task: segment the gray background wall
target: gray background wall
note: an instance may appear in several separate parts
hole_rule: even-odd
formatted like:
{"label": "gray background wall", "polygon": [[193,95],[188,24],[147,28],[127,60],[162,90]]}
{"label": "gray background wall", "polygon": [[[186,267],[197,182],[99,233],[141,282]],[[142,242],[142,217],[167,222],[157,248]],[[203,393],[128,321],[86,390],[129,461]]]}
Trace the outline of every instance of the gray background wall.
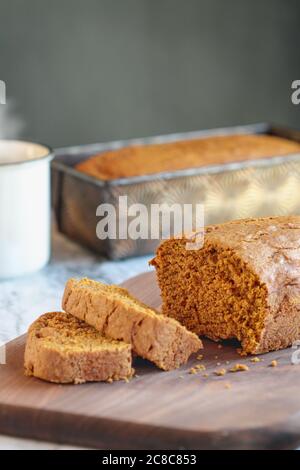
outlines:
{"label": "gray background wall", "polygon": [[269,120],[299,127],[300,108],[290,104],[291,81],[300,77],[300,2],[296,0],[55,0],[0,0],[0,79],[6,80],[8,97],[15,100],[17,114],[23,118],[26,125],[22,136],[56,146],[166,133],[265,120]]}

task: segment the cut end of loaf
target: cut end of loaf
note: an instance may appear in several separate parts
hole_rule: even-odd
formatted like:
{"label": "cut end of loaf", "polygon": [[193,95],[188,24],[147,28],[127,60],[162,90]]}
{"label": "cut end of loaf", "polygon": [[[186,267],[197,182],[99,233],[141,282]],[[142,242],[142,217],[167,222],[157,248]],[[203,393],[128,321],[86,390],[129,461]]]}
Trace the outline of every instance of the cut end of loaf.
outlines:
{"label": "cut end of loaf", "polygon": [[264,329],[267,310],[267,292],[265,287],[259,280],[257,276],[231,249],[212,243],[206,242],[204,248],[191,252],[186,249],[186,239],[173,239],[163,243],[159,248],[155,259],[151,262],[156,268],[163,301],[163,313],[178,320],[190,330],[199,335],[204,335],[214,340],[236,339],[240,341],[243,349],[243,353],[259,353],[262,333]]}

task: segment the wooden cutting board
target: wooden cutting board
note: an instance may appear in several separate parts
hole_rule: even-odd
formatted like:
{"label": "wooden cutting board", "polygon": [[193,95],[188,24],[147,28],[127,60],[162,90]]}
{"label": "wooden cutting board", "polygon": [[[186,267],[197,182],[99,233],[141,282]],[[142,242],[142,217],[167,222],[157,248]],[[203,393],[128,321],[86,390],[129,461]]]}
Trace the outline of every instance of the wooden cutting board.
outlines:
{"label": "wooden cutting board", "polygon": [[[215,342],[204,340],[203,361],[192,358],[187,366],[173,372],[162,372],[146,361],[135,359],[136,376],[131,382],[99,383],[79,385],[58,385],[23,376],[23,360],[25,335],[9,343],[7,349],[7,365],[0,365],[0,433],[99,448],[116,449],[161,449],[282,448],[296,448],[300,443],[300,366],[291,366],[291,349],[264,355],[262,362],[252,363],[249,358],[239,358],[234,344],[224,344],[220,350]],[[148,273],[131,279],[124,284],[131,292],[148,304],[158,308],[161,302],[154,273]],[[249,372],[229,373],[222,377],[214,376],[214,371],[223,367],[228,369],[238,362],[248,364]],[[206,371],[191,375],[188,370],[197,364],[205,365]],[[268,367],[272,360],[278,360],[278,367]]]}

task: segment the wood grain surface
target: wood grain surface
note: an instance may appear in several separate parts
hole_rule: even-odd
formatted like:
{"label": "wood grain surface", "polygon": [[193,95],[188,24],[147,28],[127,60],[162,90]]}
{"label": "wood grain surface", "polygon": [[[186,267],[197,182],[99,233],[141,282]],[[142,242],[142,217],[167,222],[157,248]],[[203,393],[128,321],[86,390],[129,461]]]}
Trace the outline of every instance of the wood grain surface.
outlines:
{"label": "wood grain surface", "polygon": [[[261,362],[252,363],[249,358],[240,358],[236,351],[237,344],[223,342],[221,350],[216,343],[204,339],[203,359],[199,361],[194,355],[185,367],[171,372],[162,372],[153,365],[138,358],[134,359],[137,375],[131,382],[97,383],[78,385],[56,385],[23,376],[23,360],[25,335],[7,344],[7,363],[0,366],[0,433],[99,448],[116,449],[259,449],[294,448],[300,444],[300,366],[291,365],[291,349],[264,355]],[[124,285],[141,300],[156,307],[161,304],[154,273],[148,273],[127,281]],[[235,373],[227,372],[225,376],[215,376],[214,371],[224,368],[228,370],[237,362],[247,364],[250,371]],[[202,363],[207,369],[196,374],[189,374],[190,368]],[[278,367],[269,367],[272,360],[278,360]]]}

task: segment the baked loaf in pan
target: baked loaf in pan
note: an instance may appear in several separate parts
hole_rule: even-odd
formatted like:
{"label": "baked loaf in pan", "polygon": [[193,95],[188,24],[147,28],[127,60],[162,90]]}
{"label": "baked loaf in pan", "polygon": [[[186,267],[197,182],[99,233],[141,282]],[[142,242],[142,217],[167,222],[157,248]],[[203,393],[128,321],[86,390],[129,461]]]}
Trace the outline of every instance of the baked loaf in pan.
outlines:
{"label": "baked loaf in pan", "polygon": [[159,173],[224,163],[248,160],[300,152],[300,145],[294,141],[270,135],[233,135],[229,136],[220,136],[161,144],[125,147],[119,150],[107,151],[89,158],[76,165],[76,169],[87,174],[102,180],[111,180],[135,176]]}
{"label": "baked loaf in pan", "polygon": [[69,314],[62,312],[51,312],[43,315],[34,322],[29,329],[27,339],[25,353],[25,375],[34,376],[51,382],[62,383],[82,383],[90,381],[109,381],[130,378],[133,373],[131,365],[131,346],[122,342],[108,340],[104,338],[93,328]]}
{"label": "baked loaf in pan", "polygon": [[132,345],[133,351],[138,355],[153,362],[163,370],[169,370],[177,368],[186,362],[191,354],[198,351],[202,346],[200,339],[176,321],[161,314],[140,302],[129,294],[127,290],[116,286],[110,286],[87,279],[78,280],[70,279],[66,285],[62,305],[64,310],[93,326],[104,336],[117,340],[121,340]]}
{"label": "baked loaf in pan", "polygon": [[218,225],[208,226],[205,230],[204,245],[201,249],[194,251],[186,250],[186,243],[191,239],[185,238],[168,240],[161,244],[154,259],[151,263],[156,269],[163,300],[163,313],[174,318],[199,335],[205,335],[214,340],[236,338],[241,342],[243,353],[257,354],[288,347],[296,340],[300,338],[300,216],[291,216],[241,220]]}

